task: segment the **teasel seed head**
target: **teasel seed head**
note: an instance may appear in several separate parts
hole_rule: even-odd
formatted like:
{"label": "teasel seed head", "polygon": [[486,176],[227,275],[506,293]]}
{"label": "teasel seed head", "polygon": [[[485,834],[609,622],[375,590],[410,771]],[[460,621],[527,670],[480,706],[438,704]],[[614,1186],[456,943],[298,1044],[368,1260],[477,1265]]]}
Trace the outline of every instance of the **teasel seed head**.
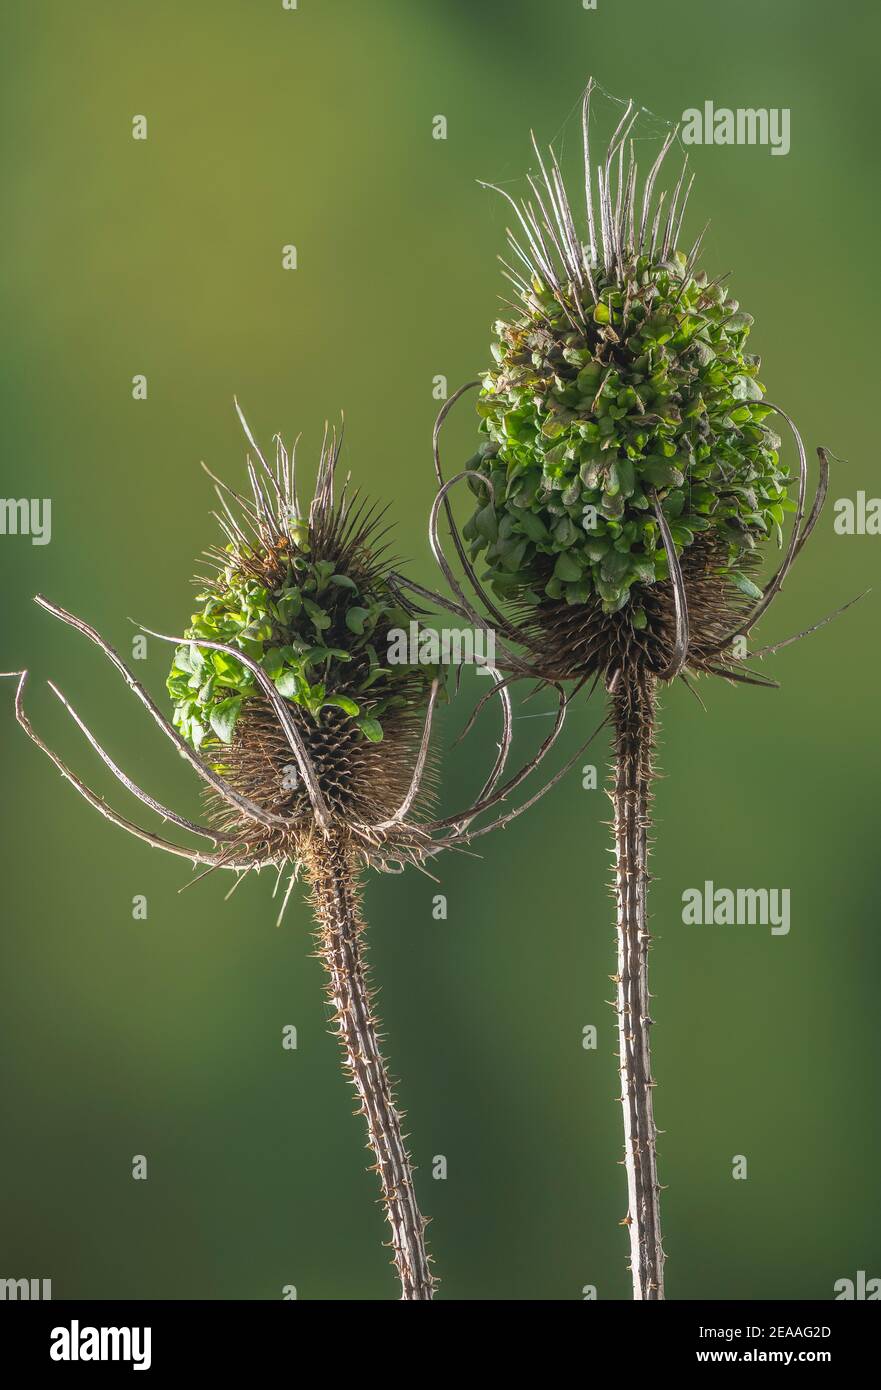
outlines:
{"label": "teasel seed head", "polygon": [[[468,618],[474,610],[425,588],[391,567],[380,513],[349,491],[349,480],[334,488],[341,441],[325,432],[314,495],[306,511],[299,504],[294,453],[277,436],[275,464],[270,467],[239,410],[256,462],[248,461],[249,496],[214,478],[223,513],[216,514],[227,544],[205,553],[214,572],[198,579],[200,608],[181,636],[140,629],[176,649],[168,687],[176,705],[170,721],[113,646],[87,621],[39,594],[38,605],[96,646],[205,786],[209,823],[200,823],[163,804],[135,782],[109,754],[57,685],[49,686],[107,769],[141,803],[167,823],[211,846],[176,842],[127,818],[87,785],[33,727],[25,708],[28,671],[1,673],[16,679],[15,713],[20,726],[77,792],[110,823],[152,846],[211,872],[220,869],[242,876],[267,868],[289,875],[281,915],[303,865],[312,870],[329,845],[351,865],[399,873],[409,864],[421,868],[447,849],[461,850],[522,814],[565,775],[595,734],[544,785],[517,804],[514,795],[557,744],[569,701],[559,685],[553,727],[534,755],[510,772],[514,723],[509,679],[497,664],[485,663],[491,680],[460,735],[465,737],[487,704],[498,703],[502,734],[485,782],[466,807],[429,819],[437,777],[433,719],[439,702],[447,697],[444,669],[424,661],[420,600]],[[416,633],[416,662],[400,662],[402,627]]]}
{"label": "teasel seed head", "polygon": [[[216,481],[224,512],[218,516],[227,544],[207,554],[214,572],[200,583],[199,604],[176,652],[168,681],[177,729],[232,787],[281,819],[278,827],[257,826],[212,787],[206,792],[211,820],[226,832],[239,833],[249,855],[301,861],[317,829],[350,835],[366,860],[382,867],[392,849],[419,860],[418,836],[408,837],[399,821],[373,839],[364,829],[390,821],[407,797],[420,749],[429,704],[443,697],[443,670],[427,664],[389,664],[390,633],[416,621],[415,609],[396,586],[385,540],[384,513],[350,492],[349,479],[334,489],[342,439],[326,433],[319,461],[315,494],[307,510],[298,501],[295,448],[289,453],[277,435],[274,466],[267,464],[242,418],[257,459],[249,465],[250,495],[245,498]],[[430,750],[424,761],[418,794],[408,807],[417,814],[430,806],[434,772]]]}
{"label": "teasel seed head", "polygon": [[[591,82],[583,102],[584,222],[580,229],[553,148],[544,156],[532,137],[540,173],[528,179],[531,195],[518,202],[499,188],[517,218],[507,236],[516,261],[502,264],[517,293],[509,314],[495,323],[494,365],[482,379],[478,408],[486,440],[463,474],[478,501],[455,543],[468,570],[482,557],[479,597],[488,583],[509,620],[503,636],[525,646],[525,662],[544,680],[613,679],[621,669],[642,669],[665,681],[692,670],[751,680],[728,649],[734,636],[748,631],[773,598],[817,518],[826,490],[826,455],[820,454],[820,481],[811,515],[806,517],[807,461],[798,430],[786,412],[766,400],[759,359],[745,350],[752,321],[722,282],[696,267],[705,231],[685,250],[679,242],[690,185],[687,156],[671,195],[655,192],[657,178],[677,134],[672,128],[641,185],[632,136],[639,111],[629,102],[600,164],[592,166],[590,144]],[[769,541],[784,547],[783,524],[788,511],[796,515],[780,571],[763,591],[755,582]],[[791,475],[781,460],[782,440],[770,423],[776,413],[793,431],[800,464]]]}

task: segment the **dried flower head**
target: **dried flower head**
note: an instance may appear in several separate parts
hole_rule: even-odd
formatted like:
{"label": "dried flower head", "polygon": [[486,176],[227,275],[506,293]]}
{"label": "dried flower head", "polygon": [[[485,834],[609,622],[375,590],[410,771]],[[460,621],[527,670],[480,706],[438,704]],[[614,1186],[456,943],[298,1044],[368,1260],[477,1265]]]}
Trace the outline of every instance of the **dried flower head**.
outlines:
{"label": "dried flower head", "polygon": [[394,583],[382,526],[383,514],[351,492],[348,477],[335,498],[334,481],[341,444],[333,434],[322,445],[315,494],[306,512],[298,501],[295,457],[277,436],[275,466],[270,468],[249,432],[257,463],[249,465],[251,497],[244,497],[215,481],[225,514],[217,517],[227,538],[226,547],[207,553],[215,571],[197,597],[202,606],[183,635],[167,683],[174,702],[174,725],[231,787],[272,814],[272,826],[254,821],[212,788],[209,795],[212,817],[253,858],[301,862],[316,830],[342,829],[364,861],[382,868],[425,857],[426,840],[407,818],[427,806],[430,777],[429,735],[435,702],[443,696],[443,671],[435,665],[388,662],[389,634],[416,619],[415,610]]}
{"label": "dried flower head", "polygon": [[[486,581],[515,616],[506,635],[524,637],[538,672],[556,679],[606,676],[631,666],[668,680],[688,670],[753,679],[729,659],[730,640],[749,631],[774,596],[815,522],[825,494],[825,456],[814,508],[806,521],[807,460],[799,433],[785,411],[765,400],[758,358],[745,350],[752,321],[722,283],[696,267],[704,232],[685,250],[679,244],[690,187],[686,158],[671,195],[656,192],[656,181],[677,134],[671,129],[641,186],[632,135],[639,112],[629,102],[600,164],[593,169],[590,143],[590,84],[583,105],[585,227],[579,232],[554,149],[545,158],[533,138],[540,174],[528,177],[532,196],[517,202],[502,190],[518,220],[507,236],[517,264],[502,263],[518,295],[511,314],[495,323],[494,366],[483,379],[478,408],[486,441],[468,467],[468,484],[479,499],[462,532],[472,562],[483,555]],[[795,512],[795,525],[778,574],[763,592],[754,581],[766,542],[782,544],[785,513]],[[776,412],[795,436],[800,469],[793,478],[781,460],[781,440],[768,421]]]}

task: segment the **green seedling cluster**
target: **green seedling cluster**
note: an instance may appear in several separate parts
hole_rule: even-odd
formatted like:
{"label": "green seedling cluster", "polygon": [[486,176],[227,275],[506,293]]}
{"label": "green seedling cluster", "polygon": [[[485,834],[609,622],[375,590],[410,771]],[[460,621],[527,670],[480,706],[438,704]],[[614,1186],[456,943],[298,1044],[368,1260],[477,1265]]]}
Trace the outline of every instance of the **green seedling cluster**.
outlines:
{"label": "green seedling cluster", "polygon": [[[496,323],[495,368],[486,374],[478,407],[487,440],[470,466],[490,481],[492,493],[476,479],[470,483],[480,503],[463,530],[474,557],[484,551],[490,579],[499,595],[582,603],[598,594],[607,614],[623,609],[643,586],[668,578],[668,563],[652,501],[659,497],[679,553],[708,531],[719,542],[720,569],[752,597],[759,592],[737,566],[746,549],[780,532],[785,511],[794,507],[787,495],[788,477],[779,460],[780,438],[767,426],[758,358],[744,352],[752,320],[718,283],[708,283],[705,273],[690,274],[684,253],[676,252],[660,264],[642,255],[628,266],[624,284],[597,282],[598,302],[585,299],[579,319],[536,277],[519,318]],[[635,602],[631,616],[637,628],[644,617]]]}
{"label": "green seedling cluster", "polygon": [[[384,665],[387,630],[408,625],[411,615],[401,608],[391,588],[375,576],[364,590],[350,574],[335,572],[332,560],[314,559],[307,551],[295,547],[279,557],[279,581],[267,586],[236,561],[223,572],[216,588],[197,595],[203,606],[183,635],[236,647],[263,668],[281,695],[319,724],[325,711],[338,710],[353,721],[364,738],[375,743],[383,738],[382,715],[409,703],[402,686],[420,675],[427,687],[438,673],[436,666]],[[167,686],[175,703],[173,723],[195,748],[230,744],[244,705],[260,691],[253,672],[226,653],[198,647],[190,642],[177,647]]]}

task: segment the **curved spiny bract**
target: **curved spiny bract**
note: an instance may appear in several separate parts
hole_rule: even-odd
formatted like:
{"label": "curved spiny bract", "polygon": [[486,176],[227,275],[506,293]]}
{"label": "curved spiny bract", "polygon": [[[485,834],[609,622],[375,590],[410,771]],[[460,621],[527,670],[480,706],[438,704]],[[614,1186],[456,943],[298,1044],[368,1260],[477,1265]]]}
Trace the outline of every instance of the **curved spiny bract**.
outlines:
{"label": "curved spiny bract", "polygon": [[[691,183],[685,160],[670,197],[656,183],[678,132],[671,128],[640,186],[632,136],[639,111],[629,102],[599,163],[591,152],[591,80],[583,100],[584,214],[575,213],[553,149],[545,156],[532,138],[539,169],[522,201],[499,189],[515,219],[507,236],[515,261],[502,263],[517,298],[495,325],[494,367],[450,396],[438,416],[432,441],[438,492],[428,525],[432,548],[458,608],[475,624],[493,624],[504,644],[498,664],[504,675],[573,689],[602,684],[608,695],[615,754],[610,794],[615,810],[619,1038],[634,1298],[663,1299],[663,1268],[649,1036],[646,886],[655,712],[659,687],[695,676],[719,676],[735,684],[776,685],[745,663],[746,638],[777,597],[820,516],[828,486],[828,455],[818,448],[819,476],[811,504],[806,449],[789,413],[766,399],[758,359],[745,350],[751,322],[722,283],[696,268],[705,232],[683,249],[680,236]],[[483,444],[462,469],[446,479],[440,460],[440,432],[452,408],[476,386]],[[472,491],[475,506],[460,532],[450,495],[462,483]],[[772,417],[783,420],[794,442],[797,468],[787,472]],[[771,578],[759,587],[765,544],[775,538],[783,554]],[[444,516],[463,577],[447,557],[439,531]],[[785,512],[794,513],[788,541],[784,544]],[[760,658],[795,638],[755,651]]]}

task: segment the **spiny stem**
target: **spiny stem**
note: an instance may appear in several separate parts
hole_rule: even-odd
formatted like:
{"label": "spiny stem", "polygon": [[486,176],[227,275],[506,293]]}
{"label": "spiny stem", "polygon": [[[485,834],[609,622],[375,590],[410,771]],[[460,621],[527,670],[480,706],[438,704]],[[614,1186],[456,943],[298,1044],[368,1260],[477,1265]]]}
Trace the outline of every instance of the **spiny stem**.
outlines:
{"label": "spiny stem", "polygon": [[615,818],[618,968],[617,975],[617,1005],[622,1105],[629,1204],[627,1223],[629,1227],[634,1300],[662,1300],[664,1257],[661,1238],[655,1126],[653,1114],[650,1045],[650,998],[648,986],[647,868],[654,728],[654,682],[647,674],[621,672],[612,694],[615,758],[613,799]]}
{"label": "spiny stem", "polygon": [[343,1066],[360,1099],[360,1113],[366,1117],[369,1139],[381,1185],[382,1200],[392,1233],[391,1244],[404,1300],[431,1300],[434,1288],[424,1234],[427,1223],[418,1208],[410,1163],[387,1069],[378,1043],[377,1026],[364,959],[364,925],[360,915],[355,862],[351,847],[337,834],[325,839],[317,836],[306,862],[319,929],[319,952],[328,972],[327,991],[344,1057]]}

